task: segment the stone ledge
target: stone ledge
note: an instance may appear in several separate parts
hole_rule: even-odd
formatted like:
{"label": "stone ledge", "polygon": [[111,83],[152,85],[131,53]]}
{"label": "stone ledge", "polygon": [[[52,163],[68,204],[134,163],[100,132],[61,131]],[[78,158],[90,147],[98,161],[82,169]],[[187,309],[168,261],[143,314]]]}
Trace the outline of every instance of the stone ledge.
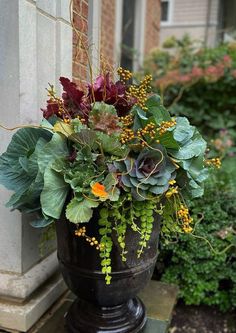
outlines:
{"label": "stone ledge", "polygon": [[54,251],[53,253],[40,262],[24,274],[22,275],[9,274],[5,273],[0,273],[0,298],[10,300],[12,299],[16,302],[22,302],[43,283],[50,277],[58,270],[58,264],[57,255]]}
{"label": "stone ledge", "polygon": [[164,283],[159,281],[151,280],[149,284],[139,295],[142,300],[146,306],[148,316],[150,319],[163,321],[169,321],[171,317],[172,311],[178,294],[178,290],[177,286]]}
{"label": "stone ledge", "polygon": [[49,280],[42,288],[33,294],[31,298],[24,304],[14,304],[7,302],[0,302],[0,333],[2,329],[9,332],[27,332],[40,318],[58,299],[67,289],[62,278],[60,274],[57,274]]}

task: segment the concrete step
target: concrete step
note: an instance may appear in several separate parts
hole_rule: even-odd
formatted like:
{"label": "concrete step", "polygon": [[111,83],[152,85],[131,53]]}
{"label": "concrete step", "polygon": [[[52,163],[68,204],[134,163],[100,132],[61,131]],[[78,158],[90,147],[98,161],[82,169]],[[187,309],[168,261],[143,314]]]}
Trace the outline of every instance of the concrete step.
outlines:
{"label": "concrete step", "polygon": [[[178,291],[178,287],[152,280],[149,284],[140,294],[139,296],[143,301],[146,306],[148,318],[147,324],[143,333],[166,333],[171,320],[172,313],[177,297]],[[75,298],[69,291],[37,324],[36,326],[31,329],[28,333],[67,333],[64,329],[64,316],[71,304]]]}

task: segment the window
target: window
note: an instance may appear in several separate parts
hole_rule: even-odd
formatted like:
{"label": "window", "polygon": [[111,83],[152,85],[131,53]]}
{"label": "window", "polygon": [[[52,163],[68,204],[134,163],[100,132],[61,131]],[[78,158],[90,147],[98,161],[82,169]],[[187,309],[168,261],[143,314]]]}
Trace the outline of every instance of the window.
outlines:
{"label": "window", "polygon": [[161,0],[161,24],[170,24],[171,22],[172,10],[173,0]]}
{"label": "window", "polygon": [[135,29],[135,9],[136,1],[134,0],[130,0],[128,1],[123,1],[123,12],[122,33],[122,43],[121,48],[122,46],[121,57],[121,66],[128,69],[132,70],[133,64],[133,60],[135,51],[134,47]]}
{"label": "window", "polygon": [[128,69],[132,71],[136,71],[140,66],[143,62],[144,53],[145,37],[146,11],[146,0],[116,0],[116,32],[115,36],[116,52],[116,61],[123,67]]}
{"label": "window", "polygon": [[169,1],[162,1],[161,4],[161,22],[167,22],[168,20],[169,12],[168,14],[169,10]]}

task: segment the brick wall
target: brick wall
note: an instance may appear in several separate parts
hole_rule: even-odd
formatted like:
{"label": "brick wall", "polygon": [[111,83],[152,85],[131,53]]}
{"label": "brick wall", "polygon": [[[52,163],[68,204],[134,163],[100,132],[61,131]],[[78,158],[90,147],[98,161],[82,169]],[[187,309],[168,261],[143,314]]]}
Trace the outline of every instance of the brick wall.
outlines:
{"label": "brick wall", "polygon": [[146,21],[145,42],[145,54],[146,54],[153,48],[157,46],[158,46],[159,42],[160,28],[160,0],[147,0],[146,17]]}
{"label": "brick wall", "polygon": [[113,66],[114,62],[115,54],[115,47],[114,43],[115,33],[115,26],[116,12],[115,14],[116,6],[116,0],[102,0],[101,17],[101,56],[102,64],[107,66],[109,69],[109,66]]}
{"label": "brick wall", "polygon": [[80,33],[80,36],[77,35],[75,31],[73,31],[73,81],[78,84],[80,84],[82,80],[86,80],[87,72],[87,58],[86,53],[80,40],[82,40],[86,47],[87,42],[88,26],[88,0],[74,0],[73,17],[74,26],[77,28]]}
{"label": "brick wall", "polygon": [[[115,43],[116,7],[116,0],[101,0],[101,38],[99,47],[101,56],[101,60],[102,65],[111,71],[115,63]],[[160,0],[146,0],[147,4],[146,11],[147,15],[145,25],[145,54],[158,45],[159,41],[160,4]],[[76,33],[73,31],[73,81],[80,85],[81,81],[86,80],[87,72],[87,66],[88,62],[86,53],[82,46]],[[87,45],[88,27],[88,0],[74,0],[74,6],[73,21],[75,26],[78,30],[83,41]]]}

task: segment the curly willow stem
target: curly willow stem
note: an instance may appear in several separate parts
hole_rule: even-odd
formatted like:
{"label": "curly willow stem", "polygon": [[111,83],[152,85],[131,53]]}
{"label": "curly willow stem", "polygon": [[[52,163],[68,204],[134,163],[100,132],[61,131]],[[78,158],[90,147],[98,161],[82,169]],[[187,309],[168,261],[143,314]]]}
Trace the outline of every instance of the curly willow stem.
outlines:
{"label": "curly willow stem", "polygon": [[202,236],[199,236],[192,233],[188,234],[195,238],[204,240],[208,245],[214,254],[219,255],[221,255],[225,253],[232,247],[236,247],[234,244],[231,244],[229,245],[221,251],[216,251],[208,239]]}
{"label": "curly willow stem", "polygon": [[93,73],[92,64],[90,58],[89,51],[88,53],[88,48],[86,48],[86,46],[84,42],[81,34],[77,28],[75,26],[73,20],[73,16],[74,0],[70,0],[70,20],[71,26],[74,32],[75,32],[79,39],[79,42],[82,46],[86,54],[87,59],[89,68],[90,78],[91,82],[91,86],[93,101],[95,104],[95,97],[93,85]]}
{"label": "curly willow stem", "polygon": [[4,129],[5,130],[12,131],[23,128],[40,128],[45,129],[51,131],[55,132],[54,131],[54,130],[55,129],[44,126],[38,125],[20,125],[10,128],[7,127],[1,124],[0,123],[0,128]]}

